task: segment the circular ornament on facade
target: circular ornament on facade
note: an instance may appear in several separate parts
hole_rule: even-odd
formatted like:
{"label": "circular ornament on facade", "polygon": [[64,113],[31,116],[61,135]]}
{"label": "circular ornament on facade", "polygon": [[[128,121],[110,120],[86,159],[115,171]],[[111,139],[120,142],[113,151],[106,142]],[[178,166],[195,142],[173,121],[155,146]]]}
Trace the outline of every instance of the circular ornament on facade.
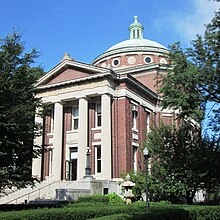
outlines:
{"label": "circular ornament on facade", "polygon": [[128,64],[134,64],[136,62],[136,58],[134,57],[128,57],[128,61],[127,59]]}
{"label": "circular ornament on facade", "polygon": [[160,61],[161,64],[167,64],[167,60],[165,58],[161,58]]}
{"label": "circular ornament on facade", "polygon": [[153,61],[152,57],[148,56],[145,56],[144,58],[144,62],[148,64],[148,63],[152,63]]}
{"label": "circular ornament on facade", "polygon": [[107,66],[106,63],[102,63],[101,66],[102,67],[106,67]]}
{"label": "circular ornament on facade", "polygon": [[117,59],[113,59],[112,62],[112,66],[115,67],[119,66],[120,62],[120,59],[116,58]]}

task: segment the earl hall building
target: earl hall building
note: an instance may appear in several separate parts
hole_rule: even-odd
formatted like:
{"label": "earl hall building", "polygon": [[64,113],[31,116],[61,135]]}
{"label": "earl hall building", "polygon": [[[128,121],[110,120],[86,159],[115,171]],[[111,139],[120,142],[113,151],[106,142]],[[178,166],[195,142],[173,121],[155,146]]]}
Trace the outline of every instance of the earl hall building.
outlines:
{"label": "earl hall building", "polygon": [[60,63],[38,80],[36,86],[37,97],[41,98],[43,103],[49,106],[49,111],[44,119],[36,117],[36,121],[44,124],[43,135],[36,139],[36,143],[43,146],[43,154],[38,158],[33,160],[33,175],[43,180],[51,178],[55,181],[81,181],[87,176],[86,169],[94,180],[113,181],[119,179],[121,175],[131,171],[137,172],[144,170],[144,163],[143,152],[144,144],[147,140],[147,135],[153,125],[159,125],[161,121],[171,124],[174,119],[172,110],[162,110],[158,83],[162,76],[170,70],[166,67],[167,61],[168,49],[159,43],[143,38],[143,27],[135,15],[134,22],[129,26],[130,38],[111,47],[103,53],[95,58],[91,65],[76,61],[66,53]]}

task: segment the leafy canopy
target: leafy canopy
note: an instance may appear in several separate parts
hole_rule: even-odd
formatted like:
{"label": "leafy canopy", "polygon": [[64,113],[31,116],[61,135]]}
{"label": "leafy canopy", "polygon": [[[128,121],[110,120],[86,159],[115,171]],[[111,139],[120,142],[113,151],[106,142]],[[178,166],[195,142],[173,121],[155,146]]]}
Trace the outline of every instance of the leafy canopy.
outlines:
{"label": "leafy canopy", "polygon": [[181,197],[186,199],[187,203],[192,203],[195,194],[200,188],[210,192],[218,186],[220,179],[218,168],[220,165],[220,144],[208,138],[202,139],[198,129],[190,123],[185,123],[178,129],[173,125],[168,126],[163,124],[158,128],[153,128],[149,135],[148,141],[146,145],[150,152],[152,159],[152,167],[151,176],[153,188],[151,192],[154,199],[158,199],[168,200],[172,202],[178,202]]}
{"label": "leafy canopy", "polygon": [[39,76],[43,74],[42,68],[30,66],[34,63],[34,59],[38,57],[38,52],[34,49],[29,53],[24,53],[24,44],[21,40],[21,35],[15,32],[0,40],[0,191],[7,187],[17,186],[18,187],[23,187],[29,183],[33,183],[34,179],[31,175],[31,170],[32,158],[36,156],[40,152],[33,150],[33,140],[39,133],[40,125],[34,123],[35,113],[35,109],[40,105],[40,101],[34,96],[34,84]]}
{"label": "leafy canopy", "polygon": [[210,126],[216,134],[216,138],[219,137],[218,133],[220,130],[220,9],[215,14],[215,15],[210,24],[206,25],[206,30],[203,36],[197,35],[196,39],[191,42],[191,47],[184,50],[179,43],[173,44],[170,48],[170,59],[173,66],[173,71],[171,72],[161,80],[161,92],[163,99],[162,105],[165,108],[169,107],[180,111],[179,116],[181,118],[191,118],[200,123],[204,118],[204,113],[206,109],[206,105],[211,102],[216,107],[213,111],[213,117],[210,117]]}

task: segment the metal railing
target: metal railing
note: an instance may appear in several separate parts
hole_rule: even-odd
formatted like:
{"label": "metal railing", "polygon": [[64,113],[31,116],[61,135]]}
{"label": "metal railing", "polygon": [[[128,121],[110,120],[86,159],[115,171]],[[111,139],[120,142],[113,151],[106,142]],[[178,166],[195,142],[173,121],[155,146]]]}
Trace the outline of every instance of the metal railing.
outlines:
{"label": "metal railing", "polygon": [[17,201],[22,198],[27,197],[27,201],[29,201],[30,195],[34,193],[38,192],[39,198],[43,195],[41,195],[41,190],[47,188],[47,187],[49,188],[48,191],[50,194],[50,189],[51,185],[53,185],[55,183],[60,182],[60,180],[56,180],[58,181],[53,181],[46,185],[31,191],[32,192],[26,193],[15,198],[10,200],[11,201],[8,201],[4,204],[8,204],[14,202],[15,200],[17,205]]}

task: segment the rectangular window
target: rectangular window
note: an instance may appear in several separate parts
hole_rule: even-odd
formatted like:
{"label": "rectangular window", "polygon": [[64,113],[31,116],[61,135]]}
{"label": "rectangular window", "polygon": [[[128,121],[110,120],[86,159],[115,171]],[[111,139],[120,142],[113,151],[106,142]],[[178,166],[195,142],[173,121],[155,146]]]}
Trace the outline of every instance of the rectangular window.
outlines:
{"label": "rectangular window", "polygon": [[96,171],[97,173],[101,173],[101,146],[99,145],[97,146],[96,147]]}
{"label": "rectangular window", "polygon": [[73,147],[71,148],[70,149],[70,160],[75,159],[79,158],[78,157],[78,147]]}
{"label": "rectangular window", "polygon": [[54,129],[54,109],[51,109],[49,113],[50,122],[49,127],[50,125],[49,132],[49,133],[53,133]]}
{"label": "rectangular window", "polygon": [[78,130],[79,116],[79,111],[78,107],[73,107],[72,110],[72,130]]}
{"label": "rectangular window", "polygon": [[97,103],[96,106],[96,127],[100,127],[101,125],[101,103]]}
{"label": "rectangular window", "polygon": [[134,105],[132,105],[132,129],[137,129],[137,113],[136,106]]}
{"label": "rectangular window", "polygon": [[139,30],[137,30],[137,37],[139,40],[140,37]]}
{"label": "rectangular window", "polygon": [[150,130],[150,112],[146,112],[146,132],[148,133]]}
{"label": "rectangular window", "polygon": [[133,146],[133,159],[134,171],[136,174],[137,170],[137,147]]}

